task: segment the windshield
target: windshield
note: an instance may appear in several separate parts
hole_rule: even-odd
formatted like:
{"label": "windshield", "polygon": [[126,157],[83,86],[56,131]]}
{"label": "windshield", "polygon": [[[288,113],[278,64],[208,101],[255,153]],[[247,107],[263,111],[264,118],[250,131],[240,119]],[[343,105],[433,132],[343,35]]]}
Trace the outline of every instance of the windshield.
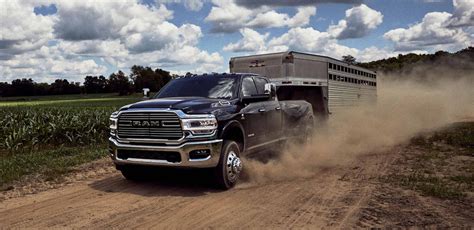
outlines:
{"label": "windshield", "polygon": [[197,76],[193,77],[189,77],[181,78],[173,80],[163,87],[161,91],[154,98],[179,97],[201,97],[221,99],[232,99],[236,97],[237,82],[237,78],[233,77],[219,76]]}

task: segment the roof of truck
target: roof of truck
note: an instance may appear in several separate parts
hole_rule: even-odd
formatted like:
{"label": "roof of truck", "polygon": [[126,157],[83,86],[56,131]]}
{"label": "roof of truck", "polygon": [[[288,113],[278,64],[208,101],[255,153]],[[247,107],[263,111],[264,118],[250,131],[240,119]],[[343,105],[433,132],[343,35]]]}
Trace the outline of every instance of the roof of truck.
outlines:
{"label": "roof of truck", "polygon": [[258,74],[250,73],[220,73],[212,72],[212,73],[194,74],[192,74],[180,76],[178,78],[196,77],[209,76],[231,76],[236,77],[253,76],[259,76]]}

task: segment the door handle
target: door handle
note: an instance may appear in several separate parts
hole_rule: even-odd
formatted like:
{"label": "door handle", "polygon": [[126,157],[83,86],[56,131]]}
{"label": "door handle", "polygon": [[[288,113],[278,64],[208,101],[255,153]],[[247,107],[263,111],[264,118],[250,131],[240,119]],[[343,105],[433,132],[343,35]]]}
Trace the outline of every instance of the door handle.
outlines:
{"label": "door handle", "polygon": [[275,110],[280,111],[281,109],[281,107],[276,107]]}
{"label": "door handle", "polygon": [[266,111],[264,108],[262,108],[257,111],[261,113],[262,113]]}

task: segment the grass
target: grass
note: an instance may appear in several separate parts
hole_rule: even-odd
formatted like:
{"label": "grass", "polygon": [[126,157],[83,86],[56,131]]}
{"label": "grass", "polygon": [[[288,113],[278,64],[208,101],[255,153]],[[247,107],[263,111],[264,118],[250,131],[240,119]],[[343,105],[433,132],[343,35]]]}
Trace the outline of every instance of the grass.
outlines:
{"label": "grass", "polygon": [[[109,117],[111,113],[124,105],[139,101],[141,96],[136,95],[124,97],[102,94],[103,95],[71,95],[25,98],[7,101],[0,101],[0,160],[0,187],[31,174],[39,174],[47,178],[53,178],[69,171],[72,167],[106,156],[106,142],[108,134]],[[90,98],[96,96],[100,98]]]}
{"label": "grass", "polygon": [[72,167],[101,158],[107,155],[107,148],[103,145],[90,145],[82,147],[59,147],[51,149],[36,151],[15,152],[7,155],[1,156],[2,159],[0,163],[0,187],[13,181],[17,180],[26,175],[35,174],[39,174],[48,180],[52,180],[65,173],[69,172]]}
{"label": "grass", "polygon": [[388,176],[384,178],[384,181],[396,184],[405,188],[417,191],[426,196],[430,196],[445,199],[459,199],[467,196],[468,193],[474,192],[474,122],[460,122],[438,131],[413,138],[401,164],[400,171]]}
{"label": "grass", "polygon": [[397,175],[397,174],[387,177],[387,181],[391,182],[403,187],[421,192],[424,196],[430,196],[447,199],[451,199],[460,198],[465,196],[463,190],[459,184],[453,183],[446,183],[446,181],[440,178],[426,173],[415,172],[407,175]]}

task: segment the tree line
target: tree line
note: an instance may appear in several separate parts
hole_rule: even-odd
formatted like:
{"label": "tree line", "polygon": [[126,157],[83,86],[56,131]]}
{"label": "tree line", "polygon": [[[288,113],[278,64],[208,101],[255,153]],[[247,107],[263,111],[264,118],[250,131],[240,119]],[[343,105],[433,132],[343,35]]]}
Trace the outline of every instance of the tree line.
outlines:
{"label": "tree line", "polygon": [[120,95],[127,95],[136,92],[141,92],[143,88],[150,88],[151,92],[156,92],[174,77],[169,72],[158,68],[154,70],[150,67],[146,67],[135,65],[131,68],[131,74],[128,77],[124,72],[120,71],[110,74],[108,78],[103,76],[86,76],[82,85],[78,82],[70,82],[66,79],[58,79],[51,83],[38,83],[29,78],[15,79],[11,83],[5,82],[0,82],[0,96],[4,97],[19,96],[33,96],[50,95],[73,94],[78,94],[82,93],[86,94],[97,93],[117,93]]}
{"label": "tree line", "polygon": [[[449,68],[457,71],[461,70],[470,72],[474,71],[474,47],[467,47],[467,48],[451,53],[444,51],[438,51],[433,54],[416,54],[412,53],[404,54],[400,54],[396,57],[392,57],[375,61],[363,63],[355,63],[362,67],[387,73],[406,71],[422,65],[433,67],[431,68],[438,67]],[[343,56],[343,61],[348,61],[351,57]]]}

